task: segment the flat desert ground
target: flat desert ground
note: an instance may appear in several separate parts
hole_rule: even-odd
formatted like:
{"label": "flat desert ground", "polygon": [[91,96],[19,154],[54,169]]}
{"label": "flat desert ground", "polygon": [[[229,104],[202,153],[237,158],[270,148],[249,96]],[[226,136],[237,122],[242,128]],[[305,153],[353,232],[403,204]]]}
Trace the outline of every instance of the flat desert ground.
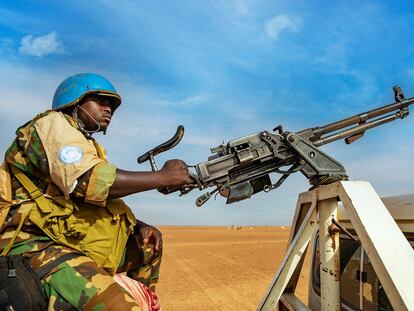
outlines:
{"label": "flat desert ground", "polygon": [[[161,226],[164,242],[163,258],[160,279],[157,290],[164,311],[203,310],[256,310],[285,254],[290,227],[183,227]],[[305,260],[297,289],[296,294],[302,301],[307,302],[307,284],[309,272],[309,254]]]}

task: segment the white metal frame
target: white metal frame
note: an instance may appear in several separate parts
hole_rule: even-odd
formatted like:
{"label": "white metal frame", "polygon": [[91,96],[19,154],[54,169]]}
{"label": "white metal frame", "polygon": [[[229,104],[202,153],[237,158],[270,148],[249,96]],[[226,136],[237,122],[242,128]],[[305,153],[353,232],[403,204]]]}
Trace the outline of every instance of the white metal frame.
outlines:
{"label": "white metal frame", "polygon": [[332,219],[337,220],[338,201],[341,201],[346,211],[366,253],[392,305],[395,310],[414,310],[414,296],[412,283],[414,279],[414,251],[376,192],[368,182],[352,181],[343,181],[321,186],[312,191],[304,192],[299,195],[289,240],[289,245],[284,258],[268,290],[259,306],[258,311],[270,311],[281,305],[287,310],[310,310],[294,294],[308,244],[313,233],[317,229],[319,215],[321,273],[321,310],[341,310],[339,256],[339,229],[332,223]]}

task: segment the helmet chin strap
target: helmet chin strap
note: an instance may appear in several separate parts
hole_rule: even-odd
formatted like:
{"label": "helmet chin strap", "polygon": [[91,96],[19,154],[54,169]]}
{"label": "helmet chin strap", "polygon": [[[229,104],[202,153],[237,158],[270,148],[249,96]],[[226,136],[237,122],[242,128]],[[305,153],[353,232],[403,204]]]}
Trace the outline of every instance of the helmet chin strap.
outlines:
{"label": "helmet chin strap", "polygon": [[[92,116],[87,110],[80,106],[76,106],[72,114],[74,118],[77,122],[81,131],[90,135],[94,133],[98,132],[101,130],[101,126],[99,124]],[[89,118],[94,122],[95,122],[98,127],[97,129],[92,131],[88,130],[85,129],[85,125],[83,121],[78,117],[78,111],[79,107],[83,112],[88,115]],[[106,128],[104,131],[104,134],[106,134]]]}

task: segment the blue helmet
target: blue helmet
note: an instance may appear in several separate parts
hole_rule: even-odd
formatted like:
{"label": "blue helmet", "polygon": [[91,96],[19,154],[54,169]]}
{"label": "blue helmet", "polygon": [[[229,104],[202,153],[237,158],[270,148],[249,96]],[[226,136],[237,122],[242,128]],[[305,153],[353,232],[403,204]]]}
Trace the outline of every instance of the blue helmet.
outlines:
{"label": "blue helmet", "polygon": [[59,110],[76,105],[87,95],[95,94],[94,95],[109,97],[112,105],[112,113],[121,103],[121,97],[116,91],[114,87],[107,79],[100,75],[92,73],[82,73],[73,75],[65,79],[58,87],[55,92],[52,104],[52,110]]}

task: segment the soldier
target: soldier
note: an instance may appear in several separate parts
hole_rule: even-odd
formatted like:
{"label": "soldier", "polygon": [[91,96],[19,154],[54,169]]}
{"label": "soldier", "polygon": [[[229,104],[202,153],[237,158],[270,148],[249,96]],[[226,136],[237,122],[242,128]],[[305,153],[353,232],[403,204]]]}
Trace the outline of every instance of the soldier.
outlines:
{"label": "soldier", "polygon": [[191,183],[186,164],[180,160],[169,160],[158,172],[135,172],[118,169],[107,161],[104,150],[91,135],[97,132],[105,132],[115,111],[121,103],[121,98],[111,83],[99,74],[84,73],[71,76],[61,83],[55,93],[51,110],[40,114],[17,130],[17,136],[5,155],[5,160],[0,171],[0,247],[3,255],[23,255],[28,258],[31,266],[36,269],[50,270],[40,281],[49,300],[49,309],[64,310],[93,310],[97,309],[138,310],[138,306],[129,294],[113,280],[112,275],[121,272],[153,289],[158,279],[162,250],[161,233],[155,228],[137,220],[127,205],[118,198],[131,194],[157,188],[179,186]]}

